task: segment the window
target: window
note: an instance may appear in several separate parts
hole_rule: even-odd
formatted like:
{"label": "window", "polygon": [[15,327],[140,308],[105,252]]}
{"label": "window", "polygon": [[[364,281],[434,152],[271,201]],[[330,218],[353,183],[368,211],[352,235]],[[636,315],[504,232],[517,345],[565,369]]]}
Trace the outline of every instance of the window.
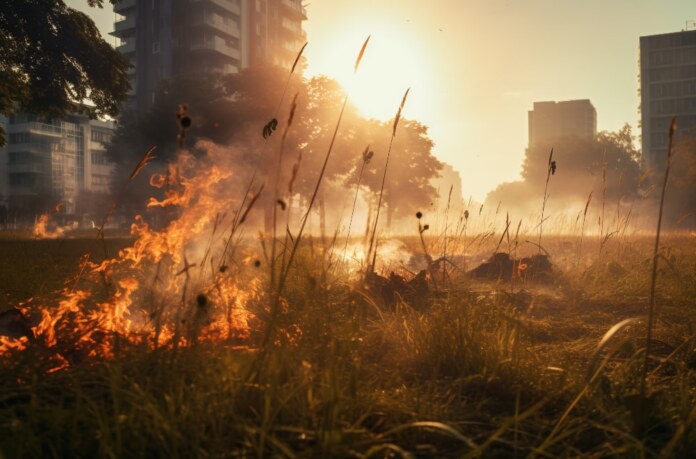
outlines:
{"label": "window", "polygon": [[110,176],[106,175],[93,174],[91,179],[92,183],[92,185],[99,185],[104,186],[109,185],[110,181]]}
{"label": "window", "polygon": [[94,129],[91,132],[91,140],[95,142],[98,142],[104,144],[108,144],[111,140],[112,136],[113,135],[109,132],[102,131]]}
{"label": "window", "polygon": [[41,165],[41,157],[36,155],[29,152],[10,152],[8,156],[8,164],[32,164]]}
{"label": "window", "polygon": [[30,133],[28,132],[20,132],[18,133],[11,133],[9,136],[9,143],[12,144],[29,143],[30,141]]}
{"label": "window", "polygon": [[35,179],[34,175],[26,173],[19,173],[17,174],[10,174],[10,185],[13,186],[32,187],[35,183]]}
{"label": "window", "polygon": [[104,165],[109,164],[108,158],[106,154],[106,152],[100,151],[92,151],[91,156],[91,163],[97,165]]}

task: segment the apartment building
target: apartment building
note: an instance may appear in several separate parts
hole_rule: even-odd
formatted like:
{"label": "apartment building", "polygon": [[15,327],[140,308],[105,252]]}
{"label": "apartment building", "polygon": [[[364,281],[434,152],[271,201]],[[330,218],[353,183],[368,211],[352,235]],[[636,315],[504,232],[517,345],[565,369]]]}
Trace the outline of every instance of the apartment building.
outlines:
{"label": "apartment building", "polygon": [[203,73],[234,73],[251,65],[270,65],[290,66],[306,37],[301,25],[307,16],[300,0],[150,0],[146,1],[122,0],[113,7],[118,19],[114,25],[114,36],[118,37],[120,45],[116,48],[129,59],[133,67],[130,71],[131,90],[129,103],[131,107],[140,111],[147,110],[152,106],[156,89],[161,81],[180,75]]}
{"label": "apartment building", "polygon": [[666,161],[669,127],[672,118],[676,116],[678,125],[677,135],[696,135],[696,30],[685,31],[640,37],[641,127],[643,156],[647,167],[663,168]]}
{"label": "apartment building", "polygon": [[554,141],[565,138],[593,139],[597,132],[597,112],[589,99],[556,102],[552,101],[534,102],[532,110],[528,112],[528,136],[529,147],[553,144]]}
{"label": "apartment building", "polygon": [[99,193],[109,193],[110,179],[114,166],[106,160],[105,146],[110,140],[115,128],[114,123],[89,119],[81,115],[69,115],[61,119],[45,119],[23,113],[17,113],[0,119],[7,134],[7,143],[0,151],[0,206],[17,214],[25,213],[29,215],[60,205],[60,213],[75,214],[78,195],[84,191]]}

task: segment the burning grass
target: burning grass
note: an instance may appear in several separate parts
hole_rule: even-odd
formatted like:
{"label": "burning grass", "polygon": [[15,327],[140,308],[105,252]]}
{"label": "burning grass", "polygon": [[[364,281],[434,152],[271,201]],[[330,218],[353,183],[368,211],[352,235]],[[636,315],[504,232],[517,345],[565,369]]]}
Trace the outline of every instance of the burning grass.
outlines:
{"label": "burning grass", "polygon": [[[579,456],[686,457],[696,449],[696,316],[694,309],[696,262],[693,238],[666,237],[651,257],[649,240],[617,232],[614,238],[584,235],[584,217],[579,237],[542,234],[550,178],[557,166],[550,155],[541,219],[535,228],[515,227],[507,214],[502,233],[486,215],[471,216],[467,208],[454,228],[446,214],[438,235],[422,211],[416,214],[412,238],[386,238],[377,226],[382,194],[363,242],[340,237],[314,239],[306,225],[319,192],[340,123],[340,115],[312,195],[297,226],[277,233],[278,213],[294,210],[277,173],[275,184],[240,183],[230,150],[206,141],[196,142],[195,154],[183,148],[191,121],[183,104],[178,113],[180,151],[165,173],[149,180],[164,196],[147,200],[147,208],[163,217],[158,226],[139,215],[131,225],[131,239],[112,252],[101,228],[97,240],[84,246],[84,256],[48,261],[55,273],[67,273],[60,288],[37,288],[28,256],[0,260],[8,274],[24,270],[6,301],[13,307],[0,316],[0,456],[220,457],[574,457]],[[273,230],[255,239],[244,233],[244,224],[264,190],[273,188]],[[35,252],[38,244],[80,244],[59,240],[7,242]],[[130,177],[145,171],[154,149],[149,149]],[[265,143],[279,124],[275,117],[263,131]],[[47,219],[41,218],[36,236],[47,236]],[[300,171],[297,160],[287,189]],[[396,137],[401,108],[390,133]],[[295,102],[282,136],[290,129]],[[652,323],[646,340],[644,321]],[[277,165],[282,167],[282,140]]]}
{"label": "burning grass", "polygon": [[[7,456],[326,456],[468,456],[685,455],[695,447],[696,353],[694,305],[696,278],[693,238],[668,237],[662,247],[656,301],[660,308],[651,344],[646,397],[640,397],[645,340],[643,329],[651,277],[650,239],[637,237],[595,240],[583,234],[585,250],[581,251],[579,238],[544,236],[544,247],[523,241],[534,233],[511,235],[509,217],[500,237],[493,228],[475,235],[461,231],[432,235],[423,213],[413,222],[418,234],[408,238],[376,240],[376,259],[367,256],[369,244],[334,238],[324,244],[307,235],[291,264],[282,264],[290,247],[278,237],[275,267],[269,260],[267,240],[244,237],[242,224],[259,194],[246,187],[247,199],[233,207],[225,196],[238,187],[221,147],[202,143],[209,155],[196,159],[185,151],[168,169],[168,190],[163,199],[149,201],[151,208],[163,207],[172,217],[158,229],[139,217],[132,223],[130,240],[7,240],[2,265],[14,290],[6,302],[18,308],[1,316],[0,451]],[[543,284],[529,265],[544,250],[554,265],[545,267]],[[365,284],[364,269],[376,260],[380,284]],[[281,269],[286,287],[280,292],[272,281]],[[477,277],[477,265],[488,260],[485,276]],[[512,256],[490,257],[503,250]]]}
{"label": "burning grass", "polygon": [[[638,239],[606,246],[601,258],[581,270],[573,263],[556,263],[559,278],[549,286],[521,282],[512,290],[508,280],[481,282],[467,276],[453,276],[417,310],[400,298],[391,309],[353,282],[343,263],[331,264],[329,252],[309,245],[299,251],[277,319],[278,334],[261,359],[258,351],[271,310],[262,307],[267,271],[254,265],[256,255],[241,244],[226,282],[209,269],[205,282],[199,283],[201,265],[189,254],[175,262],[169,252],[158,259],[154,250],[169,241],[138,225],[139,241],[122,249],[119,261],[93,262],[94,277],[86,276],[75,289],[45,295],[21,306],[36,325],[33,339],[3,353],[0,408],[1,450],[8,457],[28,455],[171,456],[229,455],[234,456],[384,456],[410,453],[418,456],[611,455],[660,454],[685,458],[694,447],[695,365],[693,240],[668,237],[658,284],[660,310],[648,383],[654,402],[642,428],[631,398],[639,389],[644,336],[641,323],[633,322],[618,330],[600,350],[597,345],[611,326],[621,320],[644,317],[650,280],[650,241]],[[152,305],[167,305],[185,312],[179,332],[163,319],[158,341],[152,319],[118,309],[126,304],[135,311],[158,311]],[[546,249],[563,259],[564,239],[547,237]],[[246,317],[228,324],[224,299],[233,299],[232,312],[246,310]],[[147,294],[159,284],[181,286],[155,300]],[[210,317],[221,318],[222,323],[195,318],[199,307],[214,307]],[[417,260],[419,239],[404,240]],[[137,253],[153,257],[147,270]],[[74,266],[75,260],[64,260],[58,271]],[[12,241],[16,244],[41,245],[45,241]],[[123,262],[129,275],[116,275]],[[410,265],[392,262],[390,270]],[[180,299],[188,275],[187,296]],[[479,246],[483,254],[496,247]],[[36,310],[47,316],[33,320]],[[154,283],[158,263],[161,279]],[[109,273],[106,286],[100,272]]]}
{"label": "burning grass", "polygon": [[[201,142],[208,155],[197,158],[185,151],[169,167],[165,197],[148,203],[169,213],[169,219],[155,229],[141,216],[132,223],[130,240],[15,240],[1,243],[16,255],[0,260],[7,273],[25,272],[7,285],[16,289],[6,301],[16,308],[0,316],[0,452],[7,456],[332,456],[336,457],[443,456],[685,456],[696,447],[696,316],[694,306],[696,278],[693,237],[667,237],[661,247],[655,301],[658,307],[645,380],[642,375],[646,344],[644,331],[651,281],[650,239],[634,236],[594,239],[586,235],[556,237],[544,234],[544,246],[524,240],[537,230],[511,233],[509,217],[500,236],[492,225],[478,235],[458,230],[435,235],[422,212],[415,218],[412,238],[376,239],[371,257],[368,244],[336,237],[323,243],[307,234],[302,244],[278,237],[269,258],[269,240],[244,236],[242,224],[260,193],[247,186],[241,205],[225,197],[239,187],[224,148]],[[44,266],[46,287],[37,289],[33,266]],[[544,259],[543,280],[533,264]],[[47,251],[47,259],[20,255]],[[483,277],[476,266],[488,261]],[[377,274],[364,270],[376,261]],[[65,273],[63,286],[55,283]]]}

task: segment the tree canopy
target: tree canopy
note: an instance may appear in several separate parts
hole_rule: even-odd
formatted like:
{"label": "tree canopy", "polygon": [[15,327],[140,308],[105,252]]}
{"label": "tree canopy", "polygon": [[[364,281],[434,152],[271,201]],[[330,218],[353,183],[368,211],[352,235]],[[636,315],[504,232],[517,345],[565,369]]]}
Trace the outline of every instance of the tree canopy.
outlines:
{"label": "tree canopy", "polygon": [[616,132],[601,132],[593,139],[564,138],[547,145],[537,145],[526,150],[520,181],[503,183],[490,193],[486,200],[493,204],[500,202],[504,205],[523,208],[529,202],[533,208],[537,206],[543,193],[548,170],[549,151],[553,148],[553,157],[557,165],[556,178],[552,178],[551,191],[554,201],[561,202],[565,205],[571,202],[577,202],[584,206],[590,192],[596,197],[604,195],[606,199],[629,199],[637,196],[641,178],[640,152],[633,147],[634,138],[630,127],[627,123],[623,128]]}
{"label": "tree canopy", "polygon": [[[82,112],[94,116],[116,116],[120,104],[126,97],[129,86],[126,71],[129,65],[128,61],[102,38],[93,21],[83,13],[68,7],[63,0],[13,0],[0,3],[0,113],[5,114],[18,110],[49,117],[58,117],[70,112]],[[103,0],[87,0],[91,6],[102,6]],[[4,132],[0,129],[0,147],[5,143]]]}
{"label": "tree canopy", "polygon": [[[696,228],[696,135],[684,135],[679,138],[675,145],[665,203],[665,223],[667,227],[688,228],[692,229]],[[652,179],[659,191],[660,182],[663,178],[659,173]],[[655,192],[654,200],[657,200],[657,192]]]}
{"label": "tree canopy", "polygon": [[[278,175],[280,198],[287,199],[297,196],[304,199],[311,195],[327,150],[345,94],[337,82],[325,77],[318,77],[307,80],[294,75],[287,89],[283,104],[279,105],[287,77],[287,70],[271,67],[247,68],[240,73],[217,77],[209,75],[176,78],[160,85],[152,109],[146,114],[125,114],[109,149],[110,156],[117,164],[116,180],[124,180],[145,151],[156,144],[157,159],[148,172],[155,172],[175,157],[178,146],[176,138],[177,126],[174,114],[180,104],[186,104],[192,120],[185,146],[196,153],[197,139],[208,139],[218,145],[229,147],[230,163],[242,183],[256,171],[259,183],[265,182],[268,188],[258,204],[268,208],[274,205],[273,183]],[[362,185],[363,193],[372,196],[379,190],[392,123],[363,118],[350,103],[346,109],[325,176],[326,186],[321,186],[327,202],[352,198],[364,149],[368,144],[374,152],[374,159],[366,166]],[[443,166],[432,154],[433,143],[427,135],[427,127],[415,121],[402,120],[395,140],[385,194],[386,211],[389,216],[404,216],[426,207],[434,198],[437,191],[429,182]],[[131,197],[122,200],[134,203],[143,202],[143,197],[153,193],[145,173],[127,187]],[[277,168],[280,144],[293,100],[296,104],[292,126],[288,130],[279,174]],[[278,127],[267,140],[262,137],[262,128],[273,118],[278,118]],[[289,187],[295,165],[297,169],[291,193]]]}

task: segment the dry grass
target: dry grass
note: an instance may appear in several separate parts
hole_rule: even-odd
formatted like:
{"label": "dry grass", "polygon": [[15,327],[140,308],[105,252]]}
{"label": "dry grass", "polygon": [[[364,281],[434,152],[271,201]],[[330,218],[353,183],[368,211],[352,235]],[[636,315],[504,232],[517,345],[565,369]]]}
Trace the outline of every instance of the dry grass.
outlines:
{"label": "dry grass", "polygon": [[[578,270],[574,262],[560,265],[557,283],[542,287],[520,280],[517,290],[510,291],[507,284],[483,283],[452,274],[443,289],[422,304],[399,303],[395,309],[386,308],[378,297],[348,282],[339,263],[328,269],[304,248],[299,251],[285,297],[288,306],[276,319],[281,342],[269,348],[252,384],[246,379],[256,359],[254,352],[227,345],[210,346],[204,343],[177,351],[128,348],[109,361],[78,365],[46,375],[45,350],[34,348],[3,363],[0,405],[0,449],[6,457],[29,455],[172,456],[226,455],[243,456],[438,456],[645,456],[686,457],[696,444],[694,418],[696,372],[694,295],[693,240],[665,237],[670,263],[659,270],[661,315],[656,327],[647,392],[659,402],[648,418],[648,430],[635,435],[632,397],[640,391],[644,338],[639,319],[647,305],[650,282],[649,238],[607,244],[603,257],[585,270]],[[68,241],[14,241],[4,243],[18,254],[28,246],[65,247]],[[545,246],[553,255],[577,248],[566,239],[547,236]],[[498,241],[491,238],[476,249],[489,252]],[[77,260],[65,259],[54,270],[63,271]],[[249,346],[262,337],[262,321]],[[587,238],[589,254],[600,240]],[[418,238],[405,239],[409,247],[418,247]],[[24,257],[11,260],[17,268],[27,261]],[[537,250],[530,245],[521,247],[521,254]]]}

